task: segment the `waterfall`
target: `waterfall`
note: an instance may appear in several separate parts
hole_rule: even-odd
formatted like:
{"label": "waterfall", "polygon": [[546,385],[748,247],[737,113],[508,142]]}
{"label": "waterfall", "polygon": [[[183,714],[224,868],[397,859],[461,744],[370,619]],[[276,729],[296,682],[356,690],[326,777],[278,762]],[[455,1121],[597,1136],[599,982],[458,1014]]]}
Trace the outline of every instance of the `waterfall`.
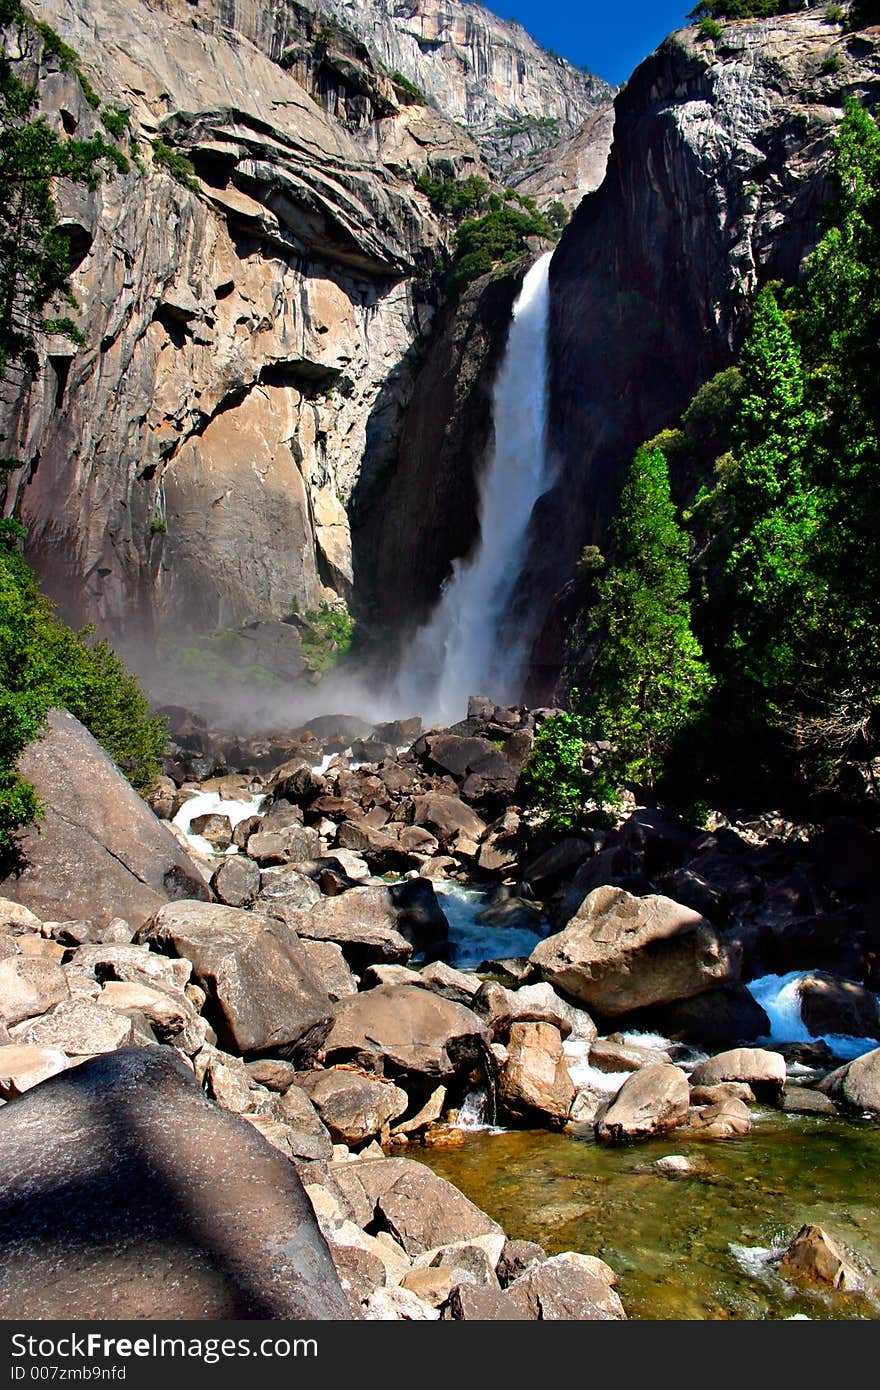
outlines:
{"label": "waterfall", "polygon": [[546,253],[529,269],[514,307],[505,357],[493,389],[494,451],[482,478],[479,503],[480,537],[477,549],[469,558],[455,562],[436,609],[408,649],[396,692],[399,706],[419,710],[428,723],[449,723],[465,717],[468,695],[481,692],[500,702],[518,699],[525,662],[527,633],[522,632],[518,640],[498,641],[499,629],[524,563],[528,526],[534,505],[548,486],[546,453],[547,335],[549,304],[549,266],[552,253]]}

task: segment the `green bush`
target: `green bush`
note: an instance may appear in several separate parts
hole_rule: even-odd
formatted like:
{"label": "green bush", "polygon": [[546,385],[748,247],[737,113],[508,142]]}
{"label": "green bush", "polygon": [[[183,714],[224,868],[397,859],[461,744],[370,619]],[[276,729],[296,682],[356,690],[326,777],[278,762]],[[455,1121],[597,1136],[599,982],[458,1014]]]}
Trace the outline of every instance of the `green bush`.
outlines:
{"label": "green bush", "polygon": [[117,107],[106,107],[101,113],[101,121],[105,128],[118,139],[122,139],[130,125],[130,114],[125,108]]}
{"label": "green bush", "polygon": [[824,59],[820,67],[820,73],[823,75],[832,75],[840,72],[843,66],[842,60],[839,54],[835,52],[831,52]]}
{"label": "green bush", "polygon": [[537,236],[553,241],[557,236],[556,230],[546,217],[539,213],[503,205],[497,197],[490,201],[490,210],[482,218],[465,221],[455,234],[455,253],[449,277],[449,290],[454,294],[493,269],[496,264],[513,262],[525,253],[527,237]]}
{"label": "green bush", "polygon": [[842,25],[846,18],[846,12],[842,6],[838,4],[829,4],[825,11],[824,18],[829,24]]}
{"label": "green bush", "polygon": [[14,850],[16,833],[41,813],[34,789],[16,771],[17,760],[27,744],[39,734],[49,708],[62,705],[82,721],[140,791],[148,788],[158,773],[158,761],[168,736],[164,722],[150,717],[146,697],[134,677],[105,642],[89,642],[90,629],[78,634],[58,621],[48,600],[41,594],[19,547],[25,533],[16,521],[0,521],[0,860],[6,860]]}
{"label": "green bush", "polygon": [[351,648],[354,636],[355,623],[346,610],[332,608],[325,602],[316,610],[309,610],[306,614],[304,627],[302,631],[302,654],[313,672],[322,672],[334,665],[339,658]]}
{"label": "green bush", "polygon": [[689,14],[687,18],[698,19],[707,17],[713,19],[731,19],[762,18],[787,13],[790,8],[788,0],[701,0]]}
{"label": "green bush", "polygon": [[402,73],[396,71],[391,74],[391,81],[398,93],[410,98],[414,102],[423,105],[427,103],[427,99],[423,91],[414,83],[405,77]]}
{"label": "green bush", "polygon": [[157,137],[152,143],[153,155],[153,161],[155,165],[192,191],[199,192],[199,185],[195,175],[195,170],[190,160],[167,144],[161,137]]}
{"label": "green bush", "polygon": [[699,27],[700,36],[705,39],[716,41],[722,37],[723,31],[721,25],[718,24],[716,20],[707,17],[701,20]]}
{"label": "green bush", "polygon": [[[588,742],[588,732],[585,720],[576,712],[566,711],[545,721],[538,733],[529,759],[521,774],[520,787],[525,803],[541,817],[543,827],[552,832],[565,832],[582,824],[590,791],[590,779],[583,762]],[[572,691],[572,701],[577,702],[577,691]]]}
{"label": "green bush", "polygon": [[426,173],[415,179],[414,187],[427,197],[434,211],[442,213],[452,218],[457,219],[481,210],[485,207],[490,191],[490,185],[484,178],[472,175],[463,180],[434,177]]}

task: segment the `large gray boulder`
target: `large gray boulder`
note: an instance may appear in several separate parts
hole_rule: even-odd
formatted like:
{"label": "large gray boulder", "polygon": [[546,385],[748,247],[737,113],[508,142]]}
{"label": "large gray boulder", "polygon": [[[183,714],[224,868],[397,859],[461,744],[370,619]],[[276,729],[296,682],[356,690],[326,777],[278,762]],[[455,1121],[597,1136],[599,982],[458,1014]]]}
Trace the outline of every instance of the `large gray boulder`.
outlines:
{"label": "large gray boulder", "polygon": [[821,1089],[834,1100],[849,1109],[880,1114],[880,1047],[855,1059],[828,1075],[821,1084]]}
{"label": "large gray boulder", "polygon": [[377,1231],[387,1230],[410,1257],[459,1242],[482,1245],[495,1264],[505,1243],[501,1227],[453,1186],[424,1165],[409,1159],[388,1158],[384,1159],[365,1159],[333,1167],[333,1181],[352,1211],[356,1222]]}
{"label": "large gray boulder", "polygon": [[273,1150],[252,1127],[209,1102],[189,1069],[170,1048],[128,1049],[89,1061],[48,1081],[0,1109],[0,1183],[5,1197],[0,1215],[0,1317],[22,1319],[348,1319],[352,1314],[294,1166]]}
{"label": "large gray boulder", "polygon": [[880,1040],[880,1010],[876,995],[856,982],[839,978],[825,972],[814,972],[802,979],[799,988],[801,1018],[808,1031],[814,1036],[829,1034],[842,1034]]}
{"label": "large gray boulder", "polygon": [[515,1116],[525,1118],[538,1114],[551,1121],[563,1121],[568,1117],[576,1091],[565,1062],[560,1031],[550,1023],[516,1022],[510,1028],[507,1060],[501,1072],[499,1093],[506,1110]]}
{"label": "large gray boulder", "polygon": [[46,811],[39,823],[21,837],[22,868],[0,882],[1,894],[26,906],[44,920],[87,919],[103,927],[118,915],[137,927],[164,902],[185,897],[207,899],[210,894],[200,871],[88,731],[66,710],[52,710],[45,736],[28,746],[19,762],[20,774],[34,785]]}
{"label": "large gray boulder", "polygon": [[780,1053],[760,1048],[739,1048],[726,1051],[698,1064],[691,1073],[691,1084],[695,1086],[711,1086],[726,1082],[742,1082],[758,1090],[763,1089],[778,1095],[784,1087],[787,1073],[785,1059]]}
{"label": "large gray boulder", "polygon": [[601,1141],[613,1143],[644,1139],[669,1132],[688,1118],[689,1090],[687,1075],[679,1068],[665,1063],[647,1066],[632,1074],[621,1088],[597,1129],[597,1136]]}
{"label": "large gray boulder", "polygon": [[13,954],[0,960],[0,1020],[8,1027],[43,1014],[69,996],[69,988],[64,971],[56,960]]}
{"label": "large gray boulder", "polygon": [[215,904],[187,901],[163,906],[141,929],[137,938],[159,951],[192,962],[194,978],[208,996],[204,1014],[216,1029],[222,1046],[248,1055],[275,1052],[304,1061],[314,1056],[331,1026],[334,1007],[295,934],[279,919]]}
{"label": "large gray boulder", "polygon": [[618,888],[600,887],[590,893],[563,931],[540,942],[530,958],[542,977],[567,994],[604,1015],[614,1016],[644,1007],[690,997],[734,977],[739,964],[708,921],[698,913],[658,894],[640,898]]}
{"label": "large gray boulder", "polygon": [[403,984],[380,987],[337,1001],[335,1022],[324,1044],[328,1062],[355,1062],[376,1073],[393,1075],[412,1074],[422,1078],[444,1079],[483,1060],[487,1049],[488,1035],[484,1024],[471,1010],[421,987]]}

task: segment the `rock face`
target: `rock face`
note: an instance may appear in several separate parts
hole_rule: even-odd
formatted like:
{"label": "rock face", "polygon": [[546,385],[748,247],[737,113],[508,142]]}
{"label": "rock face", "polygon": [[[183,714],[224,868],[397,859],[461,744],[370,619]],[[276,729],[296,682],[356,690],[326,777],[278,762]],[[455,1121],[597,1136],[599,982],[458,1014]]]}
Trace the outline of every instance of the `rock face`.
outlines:
{"label": "rock face", "polygon": [[820,6],[796,13],[724,25],[718,44],[701,39],[695,26],[674,35],[638,68],[616,99],[615,139],[604,184],[584,201],[564,234],[551,267],[550,447],[559,462],[558,481],[539,509],[516,608],[548,615],[534,652],[530,700],[545,703],[557,671],[565,628],[565,609],[550,602],[571,575],[584,544],[603,544],[626,468],[639,444],[674,423],[702,382],[729,364],[745,332],[751,300],[758,285],[775,278],[791,280],[816,239],[818,216],[832,189],[826,176],[833,132],[847,94],[873,98],[880,73],[880,38],[875,28],[833,49],[843,65],[835,74],[821,70],[834,38]]}
{"label": "rock face", "polygon": [[595,111],[610,105],[611,89],[599,79],[544,51],[515,20],[506,21],[478,4],[449,0],[343,0],[333,6],[334,12],[376,52],[390,71],[399,71],[422,90],[436,108],[474,133],[489,163],[499,168],[508,183],[535,152],[544,151],[553,140],[572,136]]}
{"label": "rock face", "polygon": [[242,1053],[281,1052],[304,1060],[312,1057],[325,1038],[333,1018],[332,1004],[295,934],[277,919],[214,904],[184,902],[163,908],[143,926],[139,938],[158,949],[192,962],[194,977],[209,997],[208,1013],[216,1020],[218,1036]]}
{"label": "rock face", "polygon": [[26,749],[18,765],[23,776],[33,784],[46,809],[41,824],[25,833],[21,840],[24,867],[0,883],[2,894],[23,904],[46,920],[87,919],[105,927],[118,914],[138,926],[166,900],[183,897],[208,898],[208,891],[198,869],[86,729],[69,712],[50,711],[46,735]]}
{"label": "rock face", "polygon": [[612,1016],[650,1005],[691,997],[732,977],[736,964],[710,924],[698,913],[658,894],[638,898],[619,888],[597,888],[588,895],[564,931],[537,944],[530,960],[548,982],[604,1015]]}
{"label": "rock face", "polygon": [[[209,0],[195,12],[182,0],[132,6],[100,0],[86,14],[74,0],[38,0],[33,10],[75,48],[104,102],[128,110],[141,164],[91,193],[61,189],[61,212],[82,253],[74,281],[87,348],[52,339],[37,380],[4,427],[28,466],[12,476],[10,498],[29,530],[28,556],[68,621],[96,620],[123,650],[128,639],[161,635],[178,644],[192,634],[256,623],[283,636],[278,620],[351,594],[353,572],[346,506],[365,454],[380,453],[395,430],[410,378],[404,360],[431,317],[411,287],[418,266],[432,264],[440,242],[439,226],[411,180],[436,156],[450,175],[483,170],[471,139],[425,105],[401,105],[390,82],[357,44],[317,64],[312,53],[289,52],[290,17],[280,2],[258,7]],[[43,107],[59,128],[62,109],[81,139],[104,131],[72,72],[65,73],[30,40],[20,75],[41,78]],[[150,142],[159,136],[196,165],[192,189],[153,164]],[[293,627],[288,650],[270,659],[242,636],[241,665],[266,661],[289,675],[304,667]]]}
{"label": "rock face", "polygon": [[348,1319],[352,1314],[294,1167],[269,1147],[252,1127],[218,1109],[203,1096],[190,1070],[170,1049],[130,1049],[91,1061],[45,1083],[0,1111],[0,1172],[5,1199],[0,1225],[4,1256],[0,1270],[0,1315],[7,1318]]}

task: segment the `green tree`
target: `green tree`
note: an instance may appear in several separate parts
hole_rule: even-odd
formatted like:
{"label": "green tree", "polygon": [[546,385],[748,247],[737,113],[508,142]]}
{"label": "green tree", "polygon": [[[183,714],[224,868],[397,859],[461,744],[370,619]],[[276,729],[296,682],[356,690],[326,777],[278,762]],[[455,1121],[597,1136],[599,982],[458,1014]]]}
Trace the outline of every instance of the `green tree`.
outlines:
{"label": "green tree", "polygon": [[713,684],[691,625],[687,538],[679,524],[671,497],[667,461],[660,450],[644,447],[637,451],[621,496],[620,510],[614,528],[614,563],[598,587],[598,601],[591,621],[600,641],[590,675],[590,689],[581,710],[593,728],[613,745],[596,782],[596,795],[612,800],[622,782],[634,782],[652,792],[663,772],[666,756],[681,728],[695,718]]}

